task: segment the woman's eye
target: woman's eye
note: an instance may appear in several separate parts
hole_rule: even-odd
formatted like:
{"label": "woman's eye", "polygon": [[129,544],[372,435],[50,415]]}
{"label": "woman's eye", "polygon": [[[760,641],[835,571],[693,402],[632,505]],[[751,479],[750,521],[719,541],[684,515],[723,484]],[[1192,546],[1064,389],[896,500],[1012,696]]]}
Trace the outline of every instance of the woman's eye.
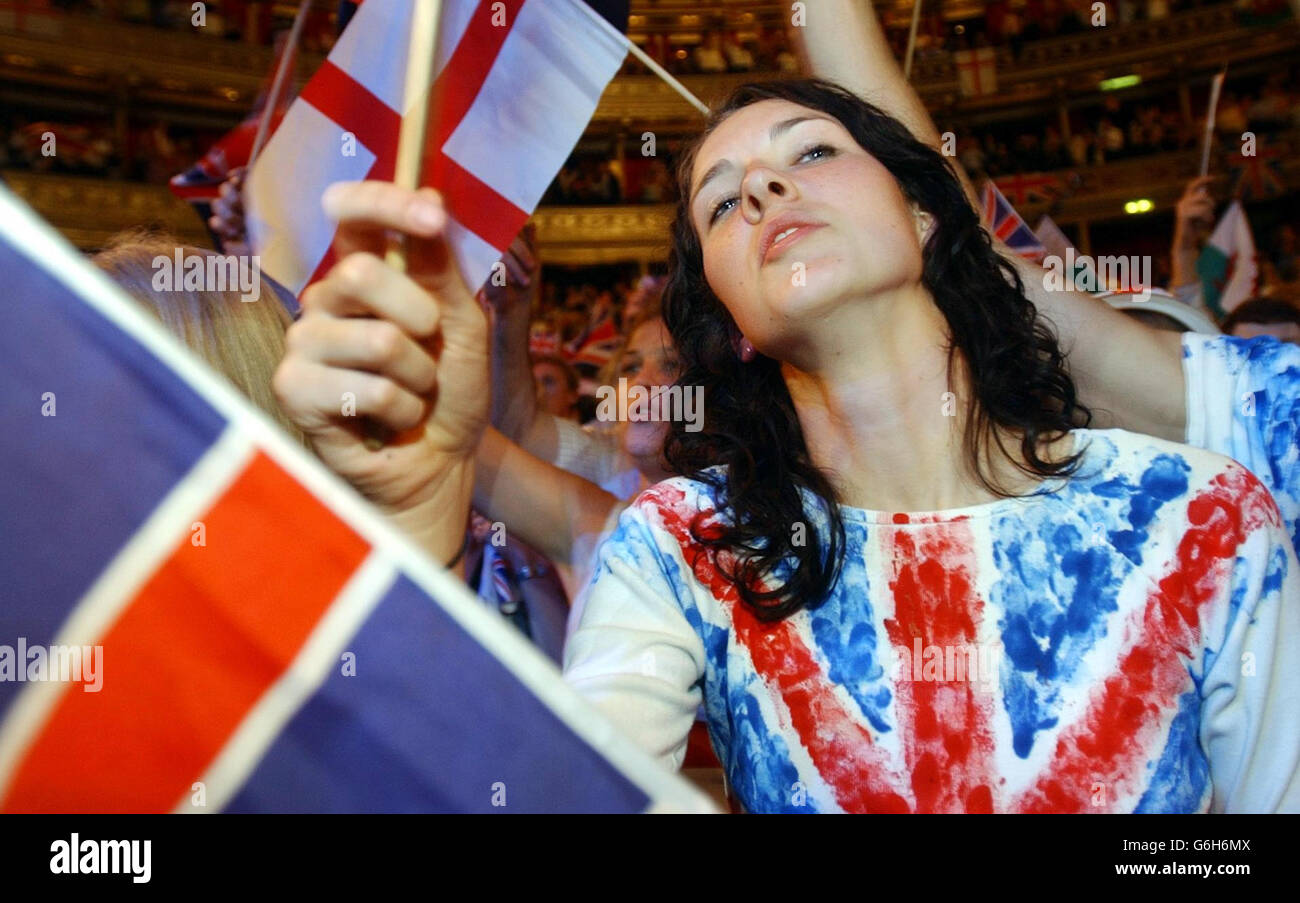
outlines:
{"label": "woman's eye", "polygon": [[803,162],[810,159],[818,159],[831,156],[835,153],[835,149],[829,145],[823,144],[819,144],[805,150],[798,158],[796,162]]}
{"label": "woman's eye", "polygon": [[722,199],[715,204],[711,211],[709,222],[711,224],[716,221],[723,212],[728,209],[727,205],[737,202],[738,198],[734,196],[730,196]]}

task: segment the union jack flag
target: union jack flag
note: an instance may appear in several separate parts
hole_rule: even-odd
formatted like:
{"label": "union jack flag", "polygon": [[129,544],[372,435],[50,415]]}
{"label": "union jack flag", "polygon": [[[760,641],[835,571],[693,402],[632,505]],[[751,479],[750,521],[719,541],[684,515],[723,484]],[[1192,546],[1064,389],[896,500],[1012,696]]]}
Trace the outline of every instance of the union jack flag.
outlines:
{"label": "union jack flag", "polygon": [[1022,205],[1038,201],[1051,201],[1059,192],[1062,182],[1056,177],[1042,173],[1037,174],[1023,174],[1004,177],[996,180],[996,186],[1012,204]]}
{"label": "union jack flag", "polygon": [[288,71],[293,72],[296,64],[297,46],[291,46],[286,37],[282,35],[269,73],[250,111],[243,121],[214,144],[192,167],[170,179],[169,187],[173,195],[200,208],[200,215],[206,220],[208,213],[206,206],[218,197],[219,188],[232,171],[248,164],[262,117],[269,114],[268,135],[272,134],[282,121],[291,99],[292,92],[289,83],[283,86],[279,96],[272,101],[270,95],[275,73],[287,54]]}
{"label": "union jack flag", "polygon": [[566,350],[566,357],[572,364],[585,364],[602,368],[612,357],[623,340],[614,324],[612,313],[606,310],[587,331],[572,342]]}
{"label": "union jack flag", "polygon": [[1257,146],[1253,155],[1245,155],[1239,152],[1228,155],[1228,166],[1236,175],[1233,197],[1242,200],[1258,200],[1279,196],[1285,191],[1280,169],[1284,149],[1274,145],[1266,145],[1261,142]]}
{"label": "union jack flag", "polygon": [[529,342],[529,354],[535,356],[553,356],[561,353],[561,340],[559,334],[547,327],[534,328],[530,331]]}
{"label": "union jack flag", "polygon": [[1013,251],[1020,256],[1033,261],[1042,261],[1046,250],[1033,231],[1002,194],[993,180],[987,180],[984,185],[981,198],[982,202],[981,222],[986,230],[994,237],[1001,240]]}
{"label": "union jack flag", "polygon": [[[549,662],[201,363],[7,192],[0,188],[0,272],[9,290],[0,318],[0,369],[3,373],[0,503],[4,539],[0,551],[0,812],[502,811],[707,809],[701,797],[618,735],[566,685]],[[98,649],[96,675],[48,672],[31,649]]]}

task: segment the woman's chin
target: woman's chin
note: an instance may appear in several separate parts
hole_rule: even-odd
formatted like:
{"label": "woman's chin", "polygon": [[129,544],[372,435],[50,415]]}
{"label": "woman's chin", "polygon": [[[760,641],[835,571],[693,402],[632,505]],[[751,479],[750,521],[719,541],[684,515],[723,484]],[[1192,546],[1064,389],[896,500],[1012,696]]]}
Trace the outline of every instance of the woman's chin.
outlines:
{"label": "woman's chin", "polygon": [[622,443],[624,451],[632,458],[638,461],[657,461],[662,452],[668,429],[668,424],[664,422],[642,421],[628,421],[625,426]]}
{"label": "woman's chin", "polygon": [[838,301],[847,295],[845,274],[839,272],[833,261],[819,260],[808,264],[805,269],[794,269],[798,261],[772,264],[771,271],[764,274],[769,296],[772,300],[769,309],[778,317],[793,322],[823,314],[833,308]]}

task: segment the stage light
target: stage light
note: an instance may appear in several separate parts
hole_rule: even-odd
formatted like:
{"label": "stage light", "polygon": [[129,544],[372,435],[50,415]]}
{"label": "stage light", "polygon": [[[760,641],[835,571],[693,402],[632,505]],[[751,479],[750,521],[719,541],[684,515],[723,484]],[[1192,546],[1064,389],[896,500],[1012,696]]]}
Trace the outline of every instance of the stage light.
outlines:
{"label": "stage light", "polygon": [[1099,83],[1099,89],[1103,91],[1111,91],[1135,86],[1141,83],[1141,77],[1135,74],[1122,76],[1103,80]]}
{"label": "stage light", "polygon": [[1127,214],[1136,214],[1150,212],[1154,206],[1150,199],[1143,199],[1139,199],[1127,201],[1124,205],[1124,209]]}

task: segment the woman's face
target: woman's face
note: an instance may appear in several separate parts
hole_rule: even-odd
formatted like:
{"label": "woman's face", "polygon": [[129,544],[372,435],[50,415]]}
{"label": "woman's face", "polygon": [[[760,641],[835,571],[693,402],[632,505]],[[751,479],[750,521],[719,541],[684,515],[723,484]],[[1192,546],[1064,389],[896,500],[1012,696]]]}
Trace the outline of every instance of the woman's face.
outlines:
{"label": "woman's face", "polygon": [[[618,376],[626,379],[628,388],[639,385],[649,389],[656,386],[671,386],[678,378],[680,367],[671,337],[661,319],[656,318],[641,324],[633,333],[620,363]],[[629,420],[623,425],[621,441],[623,448],[637,463],[643,472],[661,467],[661,456],[669,425],[666,421]]]}
{"label": "woman's face", "polygon": [[837,119],[784,100],[766,100],[742,108],[727,118],[705,139],[695,158],[691,179],[690,217],[701,242],[706,280],[744,334],[761,352],[780,359],[785,346],[805,338],[814,326],[836,312],[843,303],[919,282],[922,272],[921,242],[926,222],[905,199],[891,173],[859,145]]}
{"label": "woman's face", "polygon": [[570,387],[567,374],[563,368],[552,362],[546,361],[539,361],[533,364],[533,374],[538,406],[551,415],[564,418],[572,417],[578,400],[578,392]]}

